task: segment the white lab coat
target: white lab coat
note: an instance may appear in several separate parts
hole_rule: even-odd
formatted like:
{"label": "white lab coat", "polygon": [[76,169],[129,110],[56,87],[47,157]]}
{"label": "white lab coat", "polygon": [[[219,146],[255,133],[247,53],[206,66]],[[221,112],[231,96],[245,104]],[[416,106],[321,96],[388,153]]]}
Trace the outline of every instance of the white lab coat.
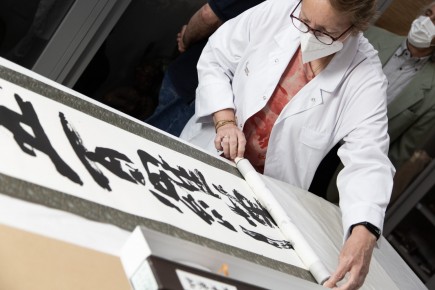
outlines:
{"label": "white lab coat", "polygon": [[[317,76],[299,91],[283,109],[272,129],[266,157],[264,174],[305,189],[309,187],[318,165],[329,150],[343,138],[344,143],[338,153],[345,167],[340,174],[338,180],[344,232],[347,237],[349,226],[362,221],[368,221],[382,229],[385,211],[390,198],[394,169],[387,156],[389,138],[387,133],[386,96],[387,83],[375,50],[361,34],[346,38],[343,49],[337,53],[327,67]],[[227,108],[234,108],[237,118],[238,126],[242,129],[245,122],[265,105],[271,96],[281,76],[300,44],[299,32],[293,25],[289,16],[298,1],[288,0],[270,0],[262,3],[223,25],[209,40],[198,63],[199,85],[197,89],[195,114],[183,130],[181,137],[216,154],[214,143],[215,132],[212,117],[214,112]]]}

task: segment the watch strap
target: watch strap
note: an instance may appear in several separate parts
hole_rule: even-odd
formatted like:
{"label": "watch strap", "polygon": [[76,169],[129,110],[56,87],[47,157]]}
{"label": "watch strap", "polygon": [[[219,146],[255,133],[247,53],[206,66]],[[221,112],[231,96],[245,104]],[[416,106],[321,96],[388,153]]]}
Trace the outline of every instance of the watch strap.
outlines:
{"label": "watch strap", "polygon": [[367,230],[373,234],[376,238],[376,240],[378,240],[381,234],[381,230],[372,224],[368,222],[364,221],[366,222],[362,222],[354,224],[350,227],[350,234],[351,234],[354,227],[358,225],[362,225],[366,227]]}

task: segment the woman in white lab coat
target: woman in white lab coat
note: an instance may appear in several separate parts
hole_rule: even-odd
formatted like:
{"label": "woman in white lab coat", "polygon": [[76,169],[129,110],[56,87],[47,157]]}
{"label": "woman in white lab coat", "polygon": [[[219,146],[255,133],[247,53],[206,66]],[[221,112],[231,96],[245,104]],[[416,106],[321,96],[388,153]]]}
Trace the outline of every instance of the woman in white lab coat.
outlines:
{"label": "woman in white lab coat", "polygon": [[183,130],[181,137],[210,151],[233,159],[237,156],[248,158],[258,171],[307,190],[321,160],[330,149],[342,139],[343,143],[338,153],[345,167],[340,174],[338,180],[344,232],[346,240],[340,255],[339,264],[336,271],[325,285],[331,288],[350,271],[350,279],[338,289],[355,289],[361,286],[366,276],[372,251],[383,225],[384,213],[390,197],[394,170],[387,156],[389,141],[387,132],[386,93],[387,83],[375,50],[362,35],[361,31],[367,27],[375,12],[375,0],[268,0],[223,25],[209,40],[198,63],[199,84],[196,97],[195,114]]}

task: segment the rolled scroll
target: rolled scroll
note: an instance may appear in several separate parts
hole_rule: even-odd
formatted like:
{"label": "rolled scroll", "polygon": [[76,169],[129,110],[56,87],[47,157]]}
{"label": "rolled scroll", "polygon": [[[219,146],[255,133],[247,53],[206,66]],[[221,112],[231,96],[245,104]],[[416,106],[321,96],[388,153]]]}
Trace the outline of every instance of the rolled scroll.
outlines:
{"label": "rolled scroll", "polygon": [[307,267],[317,282],[322,285],[330,276],[329,272],[305,239],[300,231],[292,221],[270,191],[266,186],[257,172],[247,159],[241,158],[236,158],[235,161],[238,169],[254,193],[260,203],[270,214],[280,229],[284,236],[292,245],[295,251],[302,261]]}

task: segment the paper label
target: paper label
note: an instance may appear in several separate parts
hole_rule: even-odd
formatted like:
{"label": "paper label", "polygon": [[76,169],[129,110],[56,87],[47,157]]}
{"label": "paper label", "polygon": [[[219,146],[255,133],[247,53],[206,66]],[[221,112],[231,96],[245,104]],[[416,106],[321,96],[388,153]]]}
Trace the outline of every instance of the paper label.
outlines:
{"label": "paper label", "polygon": [[158,285],[150,266],[148,262],[149,261],[144,261],[131,278],[130,281],[132,286],[134,290],[156,290],[158,289]]}
{"label": "paper label", "polygon": [[179,279],[184,290],[237,290],[237,287],[224,283],[214,280],[210,279],[194,274],[190,273],[177,269],[176,268],[176,272]]}

